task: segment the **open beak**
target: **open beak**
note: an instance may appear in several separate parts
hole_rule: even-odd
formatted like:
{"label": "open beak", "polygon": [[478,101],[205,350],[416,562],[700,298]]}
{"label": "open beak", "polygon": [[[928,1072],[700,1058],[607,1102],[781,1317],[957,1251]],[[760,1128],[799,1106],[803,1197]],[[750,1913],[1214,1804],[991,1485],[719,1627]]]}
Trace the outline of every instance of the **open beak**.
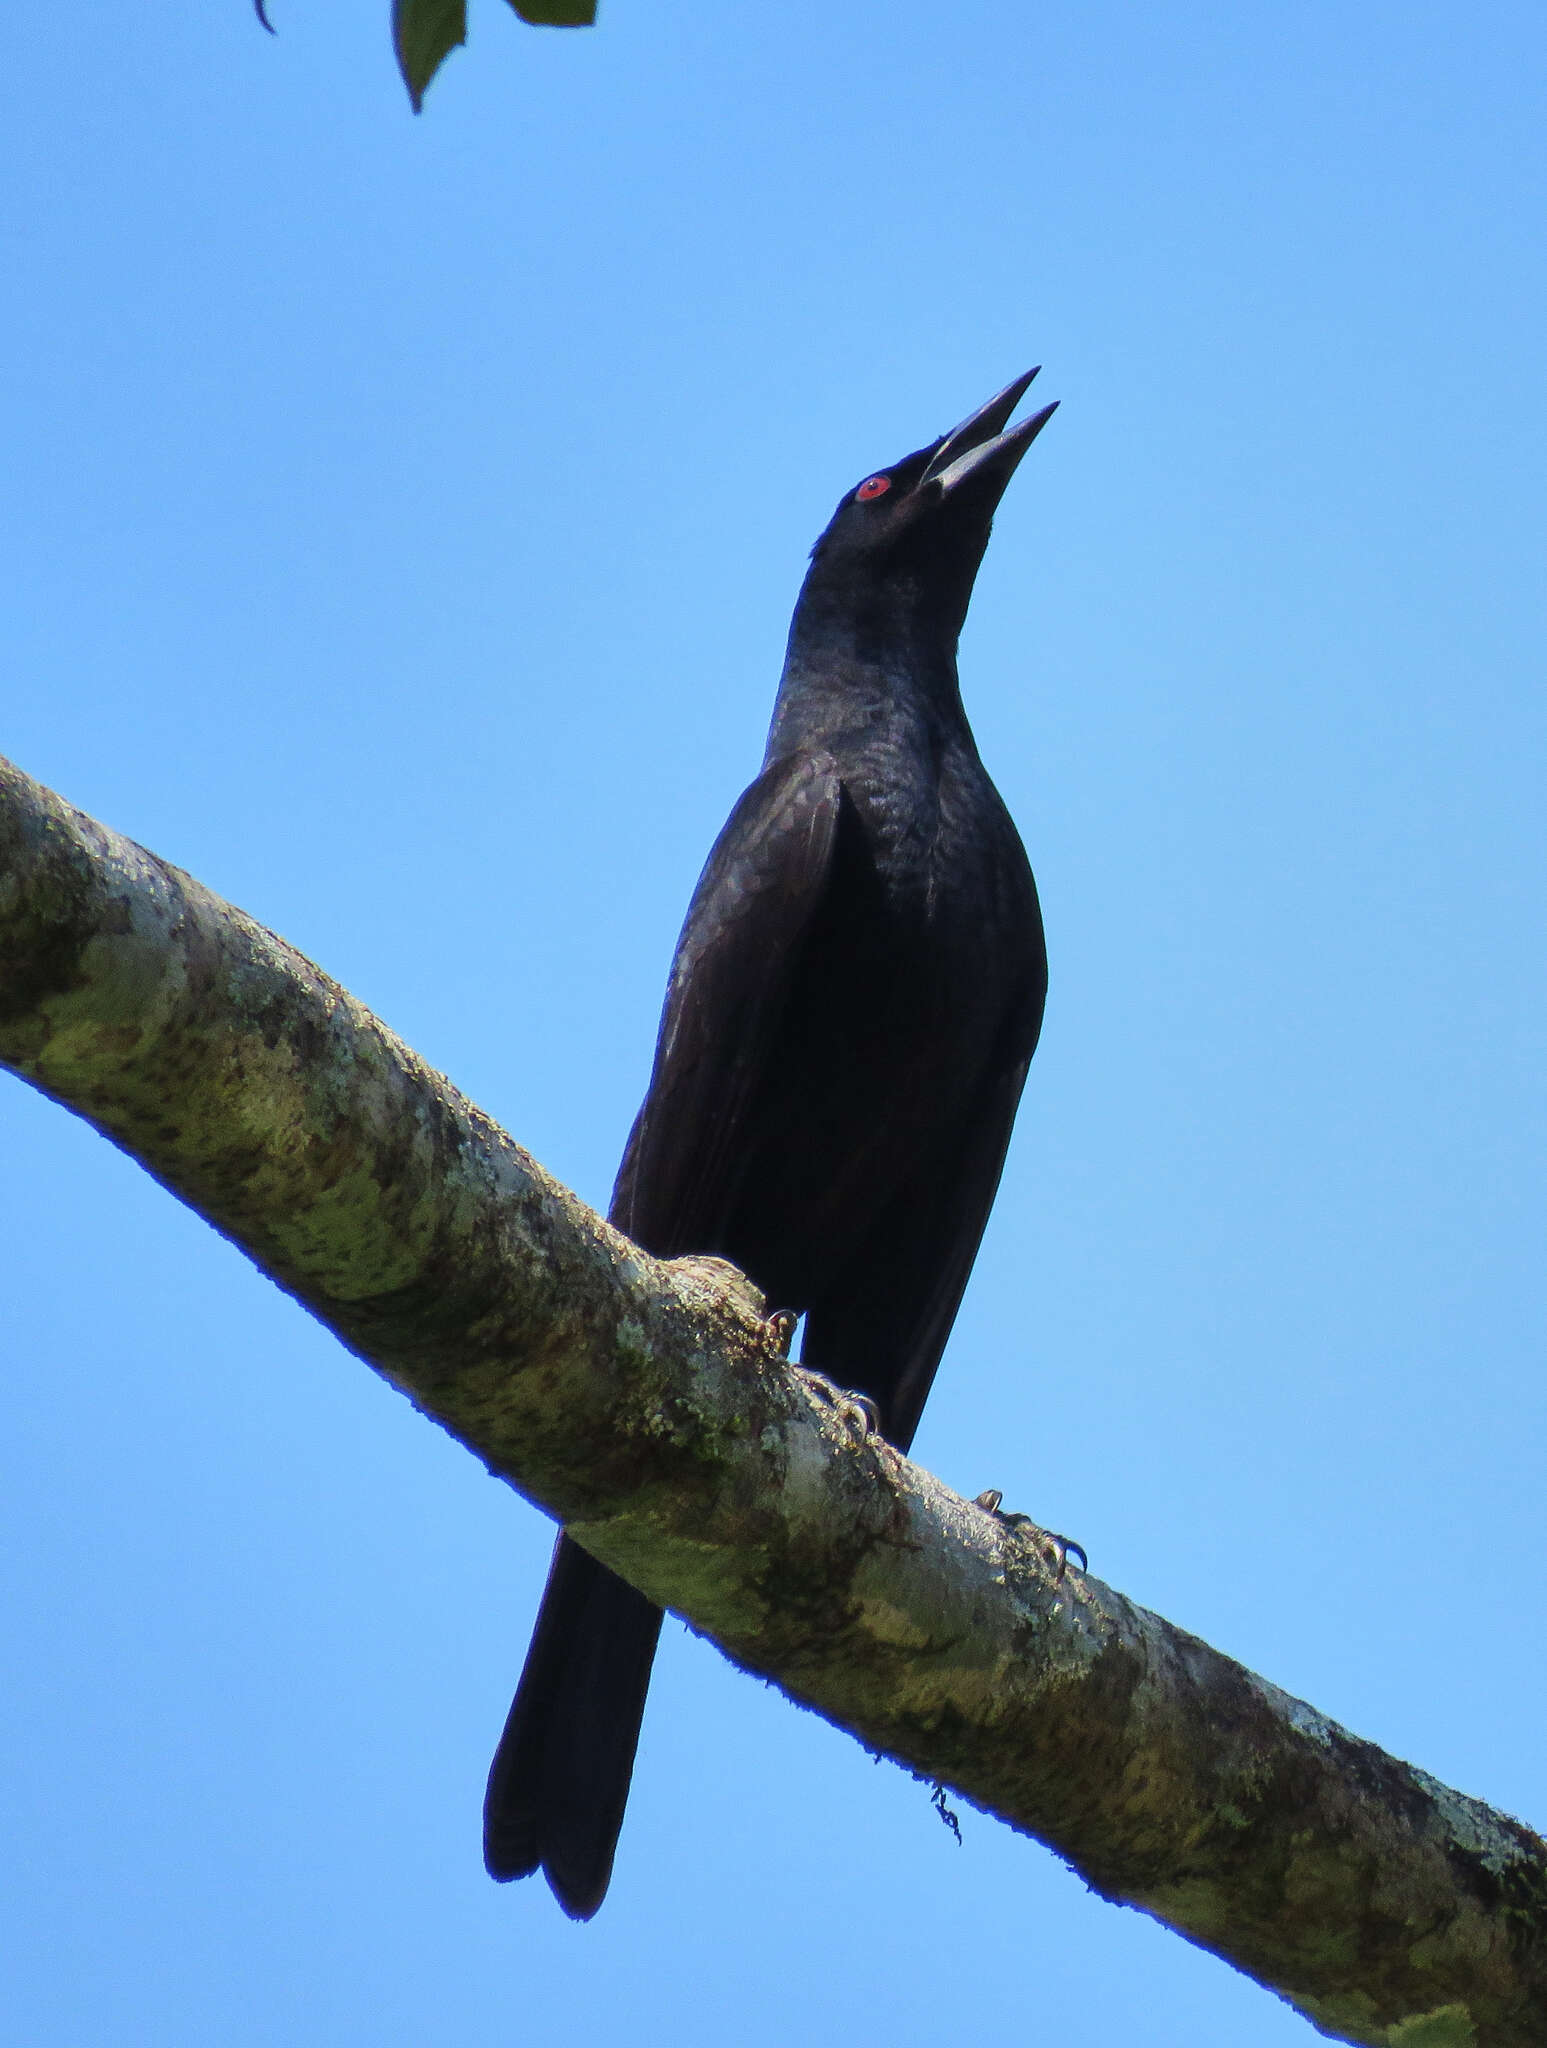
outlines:
{"label": "open beak", "polygon": [[1039,365],[1015,380],[946,436],[929,462],[917,488],[936,482],[947,495],[970,478],[992,476],[997,486],[996,497],[1003,491],[1023,455],[1057,407],[1056,401],[1010,428],[1005,425],[1039,370]]}

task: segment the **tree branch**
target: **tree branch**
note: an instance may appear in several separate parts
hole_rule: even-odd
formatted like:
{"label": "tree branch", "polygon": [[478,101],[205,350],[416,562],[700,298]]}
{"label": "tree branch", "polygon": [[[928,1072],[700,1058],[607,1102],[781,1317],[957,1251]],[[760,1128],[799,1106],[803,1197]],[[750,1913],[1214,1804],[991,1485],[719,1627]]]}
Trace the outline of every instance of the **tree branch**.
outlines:
{"label": "tree branch", "polygon": [[1547,1845],[1524,1827],[1383,1753],[1085,1574],[1058,1579],[1037,1537],[1015,1533],[820,1405],[776,1354],[751,1285],[717,1260],[655,1262],[611,1229],[308,960],[207,890],[0,762],[0,1062],[89,1121],[228,1237],[357,1354],[606,1562],[712,1637],[726,1653],[879,1750],[1047,1843],[1104,1896],[1140,1907],[1273,1989],[1334,2038],[1392,2048],[1538,2048],[1547,2035]]}

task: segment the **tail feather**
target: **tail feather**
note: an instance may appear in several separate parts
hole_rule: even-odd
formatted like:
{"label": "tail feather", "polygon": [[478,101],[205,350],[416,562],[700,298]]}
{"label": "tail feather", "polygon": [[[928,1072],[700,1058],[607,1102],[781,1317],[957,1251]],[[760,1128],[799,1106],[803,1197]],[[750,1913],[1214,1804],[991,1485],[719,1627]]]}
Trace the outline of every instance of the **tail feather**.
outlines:
{"label": "tail feather", "polygon": [[591,1918],[605,1895],[624,1813],[662,1611],[563,1535],[559,1538],[531,1645],[490,1773],[484,1808],[484,1856],[489,1875],[503,1882],[525,1876],[542,1867],[559,1902],[573,1919]]}

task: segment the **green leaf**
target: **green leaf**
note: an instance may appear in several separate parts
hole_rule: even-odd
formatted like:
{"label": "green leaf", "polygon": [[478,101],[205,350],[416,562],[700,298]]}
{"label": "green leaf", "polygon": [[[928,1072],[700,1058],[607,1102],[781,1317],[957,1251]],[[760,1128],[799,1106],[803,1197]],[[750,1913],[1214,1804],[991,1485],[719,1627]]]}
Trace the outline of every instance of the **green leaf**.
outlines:
{"label": "green leaf", "polygon": [[529,24],[565,27],[589,26],[594,23],[597,11],[596,0],[510,0],[510,4],[521,19]]}
{"label": "green leaf", "polygon": [[415,114],[422,110],[423,94],[449,51],[466,41],[466,0],[393,0],[393,35],[398,62]]}

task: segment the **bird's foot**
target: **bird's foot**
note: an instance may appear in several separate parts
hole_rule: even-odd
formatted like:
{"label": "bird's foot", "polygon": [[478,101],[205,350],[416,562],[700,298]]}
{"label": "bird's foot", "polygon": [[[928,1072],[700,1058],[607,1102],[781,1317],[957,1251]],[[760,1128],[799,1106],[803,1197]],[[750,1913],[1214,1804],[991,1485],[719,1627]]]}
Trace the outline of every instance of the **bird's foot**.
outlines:
{"label": "bird's foot", "polygon": [[765,1316],[764,1326],[777,1355],[782,1358],[788,1358],[792,1340],[799,1321],[797,1312],[787,1309],[777,1309]]}
{"label": "bird's foot", "polygon": [[1039,1528],[1030,1516],[1016,1512],[1002,1512],[1001,1505],[1003,1496],[1001,1490],[990,1488],[976,1496],[974,1504],[985,1510],[1004,1526],[1014,1529],[1030,1529],[1054,1551],[1057,1566],[1055,1584],[1063,1579],[1071,1555],[1076,1558],[1080,1572],[1089,1571],[1086,1551],[1078,1542],[1056,1533]]}
{"label": "bird's foot", "polygon": [[798,1366],[793,1369],[822,1404],[833,1409],[839,1421],[856,1428],[862,1436],[880,1432],[881,1423],[880,1411],[875,1401],[865,1394],[840,1388],[826,1376],[809,1368]]}

